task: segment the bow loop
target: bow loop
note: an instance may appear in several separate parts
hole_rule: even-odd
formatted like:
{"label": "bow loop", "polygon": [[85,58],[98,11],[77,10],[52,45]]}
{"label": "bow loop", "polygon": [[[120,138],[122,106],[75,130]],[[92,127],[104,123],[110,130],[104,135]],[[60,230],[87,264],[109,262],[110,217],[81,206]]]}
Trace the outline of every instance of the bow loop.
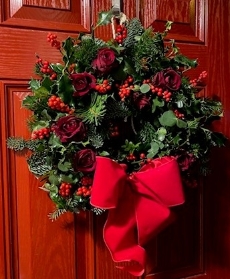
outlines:
{"label": "bow loop", "polygon": [[161,203],[167,206],[174,206],[183,203],[184,199],[184,196],[181,185],[181,180],[178,166],[176,160],[172,157],[164,157],[153,160],[153,163],[146,165],[138,172],[133,175],[133,179],[135,186],[136,191],[140,194],[156,200]]}
{"label": "bow loop", "polygon": [[104,209],[110,209],[116,207],[120,195],[123,191],[124,183],[127,177],[125,170],[122,166],[110,159],[103,157],[97,156],[96,161],[96,170],[94,176],[94,181],[92,189],[91,201],[90,202],[93,206],[98,207]]}

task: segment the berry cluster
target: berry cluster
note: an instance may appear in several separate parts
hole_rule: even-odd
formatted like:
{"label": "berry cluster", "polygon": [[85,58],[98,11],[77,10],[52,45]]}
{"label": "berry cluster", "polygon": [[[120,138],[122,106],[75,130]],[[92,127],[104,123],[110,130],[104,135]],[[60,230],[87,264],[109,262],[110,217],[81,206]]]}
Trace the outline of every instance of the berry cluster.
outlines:
{"label": "berry cluster", "polygon": [[182,180],[185,185],[190,188],[196,188],[198,185],[198,183],[196,179],[191,177],[188,178],[190,179],[182,177]]}
{"label": "berry cluster", "polygon": [[93,178],[88,176],[83,176],[81,179],[81,185],[84,186],[91,186],[93,181]]}
{"label": "berry cluster", "polygon": [[171,98],[172,93],[170,91],[166,90],[162,91],[164,90],[161,88],[155,87],[152,85],[150,85],[151,92],[154,94],[157,94],[157,96],[161,97],[167,102],[168,102],[172,99]]}
{"label": "berry cluster", "polygon": [[50,33],[48,33],[47,36],[47,41],[50,42],[51,46],[54,47],[59,50],[61,48],[61,44],[60,41],[57,40],[57,35]]}
{"label": "berry cluster", "polygon": [[95,86],[95,90],[102,94],[106,94],[107,92],[111,90],[111,86],[109,82],[109,80],[102,80],[104,81],[100,84],[98,84]]}
{"label": "berry cluster", "polygon": [[115,137],[119,136],[119,130],[118,126],[114,125],[111,125],[109,128],[109,132],[111,137]]}
{"label": "berry cluster", "polygon": [[38,66],[41,73],[44,74],[49,75],[51,80],[55,80],[57,78],[57,74],[51,69],[50,64],[48,61],[44,61],[44,63],[41,58],[38,58],[36,62],[37,66]]}
{"label": "berry cluster", "polygon": [[87,187],[86,186],[82,186],[81,188],[80,186],[76,192],[77,197],[78,196],[89,197],[91,194],[91,188],[92,188],[91,186]]}
{"label": "berry cluster", "polygon": [[136,160],[136,156],[132,153],[130,153],[130,154],[126,156],[126,159],[129,161],[135,161]]}
{"label": "berry cluster", "polygon": [[132,76],[128,76],[128,77],[124,82],[123,84],[119,86],[118,84],[119,89],[119,93],[118,93],[122,101],[124,101],[126,97],[128,97],[130,95],[131,91],[134,87],[133,83],[133,79]]}
{"label": "berry cluster", "polygon": [[61,99],[61,98],[54,95],[52,95],[48,100],[48,105],[51,109],[63,112],[69,113],[69,114],[73,113],[73,109],[70,109],[69,106],[64,103]]}
{"label": "berry cluster", "polygon": [[175,111],[174,109],[174,113],[177,118],[182,119],[184,118],[184,114],[180,112],[176,109]]}
{"label": "berry cluster", "polygon": [[71,184],[66,182],[62,182],[59,189],[59,194],[63,197],[69,197],[71,193],[72,187],[72,185]]}
{"label": "berry cluster", "polygon": [[48,138],[50,135],[50,128],[49,128],[45,127],[47,128],[42,128],[38,130],[34,131],[33,132],[31,136],[31,139],[34,140]]}
{"label": "berry cluster", "polygon": [[91,195],[91,191],[92,187],[93,178],[88,176],[83,176],[85,177],[82,177],[80,182],[82,186],[78,188],[76,192],[75,192],[77,196],[89,197]]}
{"label": "berry cluster", "polygon": [[195,87],[197,86],[201,86],[205,84],[205,81],[207,77],[207,71],[204,71],[199,75],[198,79],[196,79],[190,80],[190,82],[191,86]]}
{"label": "berry cluster", "polygon": [[122,44],[124,39],[127,37],[127,28],[123,25],[118,25],[116,29],[116,35],[115,40],[118,42],[116,43]]}

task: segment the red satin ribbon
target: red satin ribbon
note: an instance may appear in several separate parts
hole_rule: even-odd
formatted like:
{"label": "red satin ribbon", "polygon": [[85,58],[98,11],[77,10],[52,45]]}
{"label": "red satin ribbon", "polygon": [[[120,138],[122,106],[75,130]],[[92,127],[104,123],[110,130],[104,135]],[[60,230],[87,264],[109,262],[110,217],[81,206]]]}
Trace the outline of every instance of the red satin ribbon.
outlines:
{"label": "red satin ribbon", "polygon": [[146,252],[143,246],[169,224],[171,217],[169,207],[178,205],[184,203],[184,198],[178,166],[176,160],[172,157],[165,157],[157,159],[146,165],[139,171],[129,176],[121,165],[108,158],[102,157],[97,157],[97,162],[92,189],[91,204],[96,207],[105,209],[109,209],[108,217],[104,227],[104,240],[110,252],[114,262],[120,262],[129,261],[133,263],[132,266],[117,267],[126,270],[134,276],[140,276],[145,272],[146,258]]}

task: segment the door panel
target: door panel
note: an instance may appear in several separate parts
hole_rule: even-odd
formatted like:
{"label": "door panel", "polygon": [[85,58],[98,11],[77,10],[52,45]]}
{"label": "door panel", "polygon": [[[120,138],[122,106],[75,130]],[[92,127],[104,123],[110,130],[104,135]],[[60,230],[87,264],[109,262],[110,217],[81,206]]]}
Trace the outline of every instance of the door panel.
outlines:
{"label": "door panel", "polygon": [[[96,217],[89,212],[75,216],[68,214],[61,216],[59,220],[52,222],[46,217],[54,209],[51,201],[39,188],[39,183],[29,172],[24,158],[7,149],[5,139],[10,136],[30,136],[26,127],[27,111],[21,108],[21,100],[28,92],[28,81],[32,75],[36,53],[45,60],[60,62],[61,58],[58,51],[50,47],[46,40],[46,36],[49,31],[57,34],[60,41],[70,35],[75,36],[79,31],[90,31],[91,21],[95,22],[98,11],[107,10],[111,7],[111,0],[57,1],[14,1],[0,0],[0,112],[1,116],[0,143],[0,251],[0,278],[9,279],[64,279],[129,279],[134,278],[116,268],[103,241],[102,230],[107,215]],[[221,150],[214,150],[212,156],[213,173],[201,182],[197,189],[186,189],[186,204],[173,209],[177,215],[177,220],[160,234],[147,248],[155,253],[155,259],[150,259],[155,265],[155,271],[148,270],[151,279],[177,279],[195,275],[199,278],[212,279],[228,279],[230,275],[230,207],[229,203],[230,191],[229,187],[230,175],[229,167],[230,157],[229,147]],[[213,127],[230,137],[229,121],[230,121],[228,85],[229,61],[229,42],[226,38],[229,26],[228,19],[230,8],[229,1],[219,0],[132,0],[123,2],[123,10],[128,17],[139,17],[146,27],[151,25],[157,30],[162,31],[167,20],[175,21],[168,37],[176,39],[182,52],[191,58],[198,59],[200,67],[188,73],[192,79],[196,77],[204,70],[209,72],[209,82],[203,93],[207,96],[217,95],[224,104],[225,116],[221,122],[216,123]],[[108,25],[97,30],[96,35],[107,40],[111,38],[111,29]]]}
{"label": "door panel", "polygon": [[34,1],[29,0],[21,1],[15,1],[11,0],[9,1],[2,1],[2,5],[1,3],[3,13],[1,14],[0,21],[2,26],[19,27],[25,27],[29,29],[33,28],[38,29],[45,29],[61,31],[70,31],[74,32],[79,31],[86,32],[90,30],[90,0],[86,0],[82,1],[78,0],[74,1],[69,0],[57,1],[42,1],[38,0]]}

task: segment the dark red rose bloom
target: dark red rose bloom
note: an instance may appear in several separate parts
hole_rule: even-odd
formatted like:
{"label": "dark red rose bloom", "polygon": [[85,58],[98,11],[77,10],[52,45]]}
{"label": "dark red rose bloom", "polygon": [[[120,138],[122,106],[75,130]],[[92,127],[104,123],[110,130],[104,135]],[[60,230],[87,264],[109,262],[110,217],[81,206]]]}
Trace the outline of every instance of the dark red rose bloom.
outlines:
{"label": "dark red rose bloom", "polygon": [[62,143],[66,142],[75,141],[82,141],[84,138],[86,134],[86,131],[84,123],[79,119],[74,116],[70,115],[59,118],[58,120],[54,126],[54,130],[55,134],[59,137]]}
{"label": "dark red rose bloom", "polygon": [[145,107],[149,107],[150,105],[150,98],[143,94],[135,93],[134,92],[133,99],[134,97],[134,102],[135,106],[139,109],[143,109]]}
{"label": "dark red rose bloom", "polygon": [[96,156],[94,152],[90,149],[84,149],[75,153],[73,160],[73,166],[75,171],[80,171],[84,173],[86,173],[91,172],[95,170],[96,162]]}
{"label": "dark red rose bloom", "polygon": [[75,73],[77,74],[72,74],[70,75],[75,91],[72,96],[81,97],[87,94],[90,90],[95,88],[96,84],[96,78],[92,75],[88,73]]}
{"label": "dark red rose bloom", "polygon": [[175,91],[179,89],[181,85],[181,77],[177,72],[172,69],[166,69],[160,72],[159,72],[153,77],[152,82],[154,86],[159,87],[164,89],[168,89],[171,91]]}
{"label": "dark red rose bloom", "polygon": [[111,49],[107,48],[103,48],[98,51],[96,59],[93,60],[92,65],[95,69],[102,73],[106,73],[110,71],[112,69],[117,66],[116,57],[115,52]]}
{"label": "dark red rose bloom", "polygon": [[181,154],[176,156],[175,157],[181,170],[184,171],[188,170],[191,166],[196,160],[196,159],[193,154],[187,153],[185,152]]}

